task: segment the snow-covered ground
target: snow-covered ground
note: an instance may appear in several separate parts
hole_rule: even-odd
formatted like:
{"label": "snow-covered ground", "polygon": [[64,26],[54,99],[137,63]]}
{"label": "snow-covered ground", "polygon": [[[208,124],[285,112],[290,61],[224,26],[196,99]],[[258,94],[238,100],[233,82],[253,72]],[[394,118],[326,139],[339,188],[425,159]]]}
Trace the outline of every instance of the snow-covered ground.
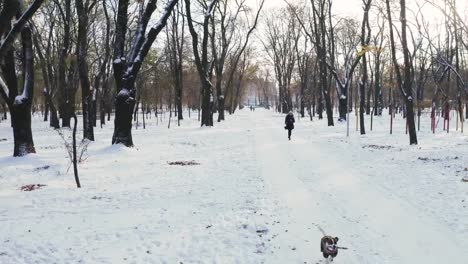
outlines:
{"label": "snow-covered ground", "polygon": [[[65,148],[59,135],[37,116],[33,118],[33,132],[37,153],[23,158],[11,158],[13,147],[12,132],[8,122],[0,122],[0,263],[326,263],[319,250],[319,242],[323,232],[341,238],[338,244],[350,249],[340,251],[334,263],[380,263],[468,263],[468,183],[460,180],[468,175],[468,136],[455,131],[454,121],[449,135],[440,130],[434,135],[429,132],[429,120],[425,117],[418,137],[419,145],[409,147],[402,117],[396,117],[393,135],[389,135],[389,117],[374,118],[374,130],[361,137],[354,129],[355,119],[351,119],[352,129],[349,139],[345,137],[346,126],[343,122],[327,128],[325,120],[296,119],[296,126],[290,142],[283,127],[284,115],[257,108],[255,112],[241,111],[212,128],[200,128],[196,117],[183,121],[180,128],[174,123],[167,130],[167,119],[157,125],[155,118],[149,119],[146,129],[133,130],[135,149],[110,145],[113,124],[95,130],[97,141],[89,145],[85,161],[78,165],[82,188],[76,189]],[[26,184],[46,184],[42,188],[28,192],[19,189]],[[170,161],[193,161],[200,164],[191,166],[169,165]]]}

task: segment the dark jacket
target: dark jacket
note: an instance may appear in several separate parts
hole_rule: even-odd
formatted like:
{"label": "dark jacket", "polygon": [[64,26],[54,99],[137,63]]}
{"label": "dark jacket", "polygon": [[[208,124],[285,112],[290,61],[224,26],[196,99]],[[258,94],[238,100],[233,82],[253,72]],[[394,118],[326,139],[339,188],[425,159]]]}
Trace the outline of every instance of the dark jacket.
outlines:
{"label": "dark jacket", "polygon": [[292,129],[290,130],[294,129],[294,125],[295,121],[294,116],[292,113],[290,113],[286,115],[285,122],[285,129]]}

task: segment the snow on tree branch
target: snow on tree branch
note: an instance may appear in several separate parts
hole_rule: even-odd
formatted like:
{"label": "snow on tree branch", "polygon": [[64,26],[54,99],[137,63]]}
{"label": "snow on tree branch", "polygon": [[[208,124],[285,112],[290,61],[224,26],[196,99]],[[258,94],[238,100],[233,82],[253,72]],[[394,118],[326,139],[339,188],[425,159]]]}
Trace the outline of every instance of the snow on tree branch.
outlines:
{"label": "snow on tree branch", "polygon": [[205,17],[211,17],[213,12],[214,8],[216,5],[218,1],[219,0],[213,0],[210,4],[206,10],[205,15]]}
{"label": "snow on tree branch", "polygon": [[4,100],[7,101],[9,94],[9,90],[3,79],[3,77],[2,79],[0,75],[0,84],[1,90],[0,88],[0,93]]}
{"label": "snow on tree branch", "polygon": [[462,77],[456,69],[445,57],[441,56],[439,56],[436,60],[439,64],[450,70],[455,74],[462,84],[463,89],[468,93],[467,87],[466,87],[464,79]]}
{"label": "snow on tree branch", "polygon": [[14,40],[16,36],[37,10],[41,5],[44,1],[45,0],[35,0],[21,16],[14,24],[10,31],[9,32],[0,42],[0,57],[1,59],[9,46]]}
{"label": "snow on tree branch", "polygon": [[179,0],[170,0],[164,8],[163,14],[159,21],[149,30],[148,34],[143,43],[140,49],[138,50],[132,65],[127,71],[126,76],[136,76],[140,68],[141,64],[149,51],[152,44],[163,28],[166,26],[168,18],[169,18],[174,8],[178,1]]}

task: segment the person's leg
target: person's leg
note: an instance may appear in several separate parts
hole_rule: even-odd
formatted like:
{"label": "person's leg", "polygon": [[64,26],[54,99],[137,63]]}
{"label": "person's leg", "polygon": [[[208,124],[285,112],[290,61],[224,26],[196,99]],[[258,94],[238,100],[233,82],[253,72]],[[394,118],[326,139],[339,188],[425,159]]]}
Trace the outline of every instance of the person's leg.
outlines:
{"label": "person's leg", "polygon": [[288,129],[288,137],[289,141],[291,138],[291,134],[292,130],[290,129]]}

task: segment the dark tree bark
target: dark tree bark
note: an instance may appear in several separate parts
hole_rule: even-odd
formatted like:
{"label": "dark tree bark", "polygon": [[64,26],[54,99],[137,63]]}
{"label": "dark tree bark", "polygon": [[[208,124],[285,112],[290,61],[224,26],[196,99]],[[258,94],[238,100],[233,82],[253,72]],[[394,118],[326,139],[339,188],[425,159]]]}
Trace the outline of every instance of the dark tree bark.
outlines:
{"label": "dark tree bark", "polygon": [[127,12],[129,3],[128,0],[119,0],[117,19],[116,34],[114,49],[114,76],[118,93],[115,99],[115,109],[114,132],[112,140],[112,144],[122,144],[128,147],[133,147],[133,141],[131,132],[132,124],[132,116],[135,104],[136,89],[135,82],[143,61],[155,39],[166,25],[168,19],[178,0],[169,0],[159,21],[155,26],[151,28],[146,36],[145,35],[148,23],[152,15],[156,8],[156,0],[150,0],[139,19],[137,25],[137,32],[126,57],[125,54],[125,41],[127,30],[128,15]]}
{"label": "dark tree bark", "polygon": [[23,47],[22,59],[23,63],[23,72],[24,86],[21,94],[18,93],[16,69],[13,65],[15,65],[14,53],[14,49],[12,48],[5,52],[3,57],[3,61],[1,66],[3,75],[5,79],[5,83],[1,82],[2,90],[1,95],[6,102],[10,110],[11,120],[11,124],[13,129],[14,141],[14,151],[13,156],[23,156],[31,153],[35,153],[31,127],[31,107],[33,96],[34,72],[32,43],[31,32],[29,28],[25,26],[21,31],[21,36]]}
{"label": "dark tree bark", "polygon": [[[313,24],[315,36],[315,45],[319,67],[319,85],[321,88],[321,96],[324,99],[326,112],[327,114],[328,126],[334,126],[333,115],[333,111],[329,91],[328,80],[327,61],[327,43],[326,45],[327,37],[327,29],[326,25],[327,21],[326,13],[327,9],[327,5],[331,5],[331,1],[322,0],[314,1],[316,0],[311,0],[312,5],[313,9]],[[319,120],[322,114],[323,103],[319,102]]]}
{"label": "dark tree bark", "polygon": [[[219,43],[217,46],[216,39],[217,35],[216,32],[216,28],[215,15],[212,16],[211,21],[212,31],[210,35],[214,68],[216,79],[215,85],[217,101],[218,118],[218,122],[225,120],[224,109],[225,111],[225,98],[223,92],[222,86],[225,62],[228,54],[228,50],[230,46],[234,29],[229,32],[226,31],[229,29],[229,24],[235,21],[227,21],[227,3],[222,2],[219,4],[217,9],[220,16],[219,20],[220,34],[219,39]],[[241,6],[239,5],[234,16],[234,20],[238,16]]]}
{"label": "dark tree bark", "polygon": [[[452,0],[452,12],[454,17],[454,21],[453,26],[454,26],[455,46],[455,67],[454,71],[459,77],[460,69],[460,52],[459,45],[460,39],[458,27],[459,27],[458,22],[458,17],[456,13],[456,1]],[[461,132],[463,133],[464,114],[463,111],[463,101],[462,97],[464,90],[464,83],[463,79],[458,77],[457,79],[456,80],[457,85],[456,108],[458,112],[459,118],[461,125]],[[467,97],[468,95],[467,90],[465,92]],[[467,111],[468,113],[468,108]]]}
{"label": "dark tree bark", "polygon": [[185,0],[187,20],[192,39],[192,44],[195,61],[201,84],[201,95],[202,99],[201,108],[202,111],[201,116],[201,126],[213,126],[213,115],[212,111],[213,93],[213,88],[209,79],[210,71],[210,64],[208,60],[208,48],[209,26],[209,21],[218,0],[212,0],[211,2],[204,11],[204,19],[202,25],[203,31],[201,47],[201,53],[199,49],[199,38],[194,26],[191,11],[191,5],[190,0]]}
{"label": "dark tree bark", "polygon": [[[374,79],[374,70],[369,61],[369,65],[368,65],[370,73],[370,79],[368,76],[368,82],[366,94],[365,113],[366,115],[370,115],[371,113],[371,99],[373,95]],[[372,116],[371,118],[371,125],[372,123]]]}
{"label": "dark tree bark", "polygon": [[87,60],[88,58],[88,29],[89,21],[88,14],[97,2],[88,0],[84,4],[82,0],[75,0],[75,4],[78,17],[78,69],[81,89],[82,97],[83,132],[83,137],[94,142],[93,119],[93,95],[90,89],[89,73]]}
{"label": "dark tree bark", "polygon": [[174,9],[171,22],[166,31],[168,42],[169,55],[171,71],[172,73],[175,92],[175,105],[177,109],[177,113],[178,123],[180,126],[180,120],[183,120],[183,107],[182,103],[183,95],[183,54],[185,35],[185,16],[179,16],[178,13],[182,13],[182,8],[181,4],[177,4],[177,7]]}
{"label": "dark tree bark", "polygon": [[12,123],[14,135],[14,156],[23,156],[29,153],[35,153],[31,127],[31,106],[33,95],[34,76],[33,55],[31,31],[28,27],[24,27],[21,34],[23,43],[23,60],[25,64],[24,67],[24,81],[25,81],[22,95],[17,96],[10,109],[10,111],[12,118]]}
{"label": "dark tree bark", "polygon": [[43,120],[45,122],[49,121],[48,120],[49,109],[49,105],[47,101],[48,93],[47,91],[44,91],[44,100],[43,105],[44,109],[43,116],[44,117]]}
{"label": "dark tree bark", "polygon": [[4,120],[7,120],[7,107],[6,103],[2,103],[3,112],[2,114],[2,118],[0,119]]}
{"label": "dark tree bark", "polygon": [[76,139],[77,119],[77,118],[75,114],[73,114],[74,124],[72,138],[73,157],[73,161],[74,175],[75,181],[77,185],[77,188],[81,188],[81,186],[78,174],[77,162],[77,158]]}
{"label": "dark tree bark", "polygon": [[[360,133],[361,135],[365,134],[365,126],[364,119],[365,109],[365,105],[366,89],[368,85],[367,55],[366,57],[365,51],[362,57],[362,77],[359,85],[360,89]],[[364,14],[361,29],[361,47],[368,47],[370,40],[371,35],[371,31],[369,23],[369,11],[371,6],[372,0],[363,0],[364,8]]]}
{"label": "dark tree bark", "polygon": [[397,81],[400,92],[405,102],[407,114],[407,121],[410,143],[412,145],[417,143],[417,137],[414,116],[412,89],[412,84],[411,65],[408,48],[407,39],[406,2],[405,0],[400,0],[401,41],[401,45],[403,50],[404,60],[403,75],[400,69],[396,55],[395,40],[393,30],[393,26],[390,5],[390,1],[386,0],[387,16],[389,24],[390,39],[392,58],[395,71],[397,77]]}
{"label": "dark tree bark", "polygon": [[[43,0],[35,0],[23,13],[20,1],[10,0],[2,3],[0,14],[0,66],[4,80],[0,77],[0,95],[6,103],[10,110],[14,139],[14,156],[23,156],[31,153],[35,153],[31,127],[31,106],[33,99],[34,73],[34,62],[32,36],[30,28],[26,24],[43,2]],[[22,62],[23,91],[19,94],[15,59],[14,54],[15,52],[14,41],[21,32],[22,52],[21,58]]]}
{"label": "dark tree bark", "polygon": [[[99,95],[98,102],[99,100],[99,108],[100,124],[101,128],[105,124],[106,120],[106,112],[111,108],[110,91],[110,86],[109,82],[110,76],[110,68],[111,64],[109,63],[111,52],[110,45],[106,45],[102,64],[101,64],[99,72],[95,78],[94,85],[96,90]],[[102,5],[106,23],[106,30],[104,43],[110,43],[111,35],[111,27],[109,15],[107,10],[107,6],[106,1],[103,1]],[[97,109],[97,102],[96,107]]]}
{"label": "dark tree bark", "polygon": [[[64,0],[64,12],[61,6],[57,2],[57,6],[63,11],[60,12],[63,25],[63,41],[59,56],[58,69],[58,78],[57,87],[59,90],[59,109],[60,117],[62,120],[62,127],[71,127],[70,121],[74,112],[75,95],[76,91],[72,83],[74,70],[72,64],[74,64],[73,57],[70,53],[71,47],[71,25],[72,21],[71,12],[71,0]],[[68,79],[67,76],[67,59],[69,60],[68,75]]]}

